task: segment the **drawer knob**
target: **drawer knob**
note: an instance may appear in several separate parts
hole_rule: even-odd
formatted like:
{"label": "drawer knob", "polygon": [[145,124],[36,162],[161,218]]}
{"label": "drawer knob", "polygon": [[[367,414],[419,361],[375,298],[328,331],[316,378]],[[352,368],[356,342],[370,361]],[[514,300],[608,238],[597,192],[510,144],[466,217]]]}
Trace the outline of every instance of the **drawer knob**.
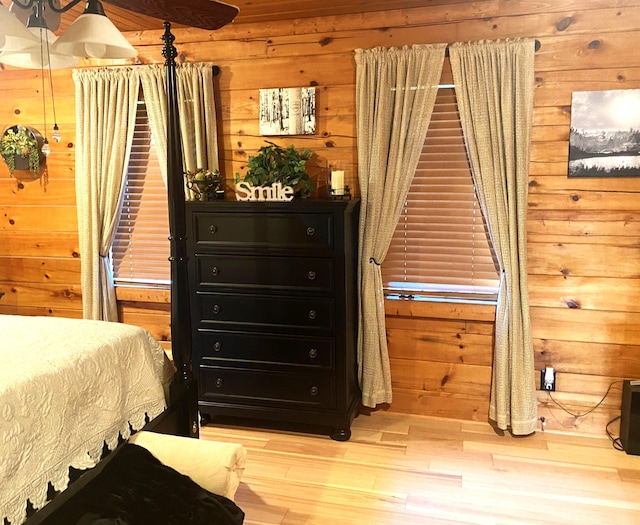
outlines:
{"label": "drawer knob", "polygon": [[213,234],[215,234],[218,230],[218,229],[216,225],[210,225],[209,227],[209,231]]}
{"label": "drawer knob", "polygon": [[309,350],[309,356],[313,359],[315,359],[317,357],[318,353],[317,349],[313,348]]}
{"label": "drawer knob", "polygon": [[223,385],[223,380],[222,378],[218,378],[215,384],[216,388],[221,388]]}
{"label": "drawer knob", "polygon": [[313,236],[315,233],[315,228],[313,227],[308,227],[306,231],[307,235],[309,236]]}
{"label": "drawer knob", "polygon": [[311,271],[308,272],[308,279],[311,280],[315,280],[316,276],[316,272],[311,270]]}
{"label": "drawer knob", "polygon": [[220,305],[217,304],[213,306],[212,310],[214,314],[219,314],[221,310],[221,309]]}
{"label": "drawer knob", "polygon": [[213,266],[215,267],[212,267],[211,272],[213,276],[218,276],[219,274],[219,268],[217,266]]}
{"label": "drawer knob", "polygon": [[316,386],[312,386],[310,390],[310,394],[313,396],[317,396],[319,392],[319,388]]}
{"label": "drawer knob", "polygon": [[218,341],[216,341],[213,346],[214,351],[219,352],[221,350],[222,344]]}
{"label": "drawer knob", "polygon": [[308,315],[310,320],[315,320],[317,316],[317,312],[314,310],[310,310]]}

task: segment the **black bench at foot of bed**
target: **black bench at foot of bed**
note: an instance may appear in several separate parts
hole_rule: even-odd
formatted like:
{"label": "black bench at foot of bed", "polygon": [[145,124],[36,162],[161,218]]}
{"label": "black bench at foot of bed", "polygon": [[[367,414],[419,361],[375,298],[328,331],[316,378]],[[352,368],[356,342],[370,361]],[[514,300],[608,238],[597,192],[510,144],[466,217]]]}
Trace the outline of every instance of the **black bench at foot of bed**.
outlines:
{"label": "black bench at foot of bed", "polygon": [[244,513],[234,502],[227,498],[207,491],[188,477],[163,464],[144,448],[133,444],[125,444],[107,457],[98,467],[93,479],[71,495],[66,496],[64,502],[54,501],[51,509],[44,508],[38,515],[38,524],[45,525],[241,525],[244,520]]}

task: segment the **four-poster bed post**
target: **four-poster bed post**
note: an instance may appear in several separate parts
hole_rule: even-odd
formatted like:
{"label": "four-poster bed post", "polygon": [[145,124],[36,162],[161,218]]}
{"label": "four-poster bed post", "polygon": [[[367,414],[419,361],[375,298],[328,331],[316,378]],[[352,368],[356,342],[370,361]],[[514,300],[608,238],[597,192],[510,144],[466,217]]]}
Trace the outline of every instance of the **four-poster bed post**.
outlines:
{"label": "four-poster bed post", "polygon": [[173,44],[175,38],[171,31],[171,25],[168,21],[164,23],[165,32],[161,38],[164,42],[163,53],[165,60],[167,106],[167,182],[170,240],[171,290],[171,331],[172,353],[177,372],[176,379],[172,385],[178,398],[185,399],[187,405],[181,418],[185,425],[184,434],[198,438],[199,432],[197,401],[197,385],[191,369],[191,356],[192,346],[189,305],[189,291],[187,271],[185,192],[177,94],[176,61],[177,51]]}

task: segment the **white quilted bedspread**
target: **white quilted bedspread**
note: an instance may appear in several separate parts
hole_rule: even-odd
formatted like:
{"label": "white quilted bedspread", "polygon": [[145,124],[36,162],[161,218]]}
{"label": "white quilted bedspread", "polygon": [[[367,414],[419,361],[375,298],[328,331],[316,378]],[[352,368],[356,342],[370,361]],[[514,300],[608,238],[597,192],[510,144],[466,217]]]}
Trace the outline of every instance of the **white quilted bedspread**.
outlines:
{"label": "white quilted bedspread", "polygon": [[166,408],[164,388],[172,374],[172,367],[159,343],[144,329],[123,324],[73,319],[0,315],[0,524],[5,516],[13,525],[25,521],[26,499],[37,509],[45,505],[49,481],[58,491],[67,488],[69,467],[82,469],[93,467],[99,459],[105,442],[111,450],[117,445],[119,434],[128,439],[131,429],[138,430],[145,424],[145,415],[154,418]]}

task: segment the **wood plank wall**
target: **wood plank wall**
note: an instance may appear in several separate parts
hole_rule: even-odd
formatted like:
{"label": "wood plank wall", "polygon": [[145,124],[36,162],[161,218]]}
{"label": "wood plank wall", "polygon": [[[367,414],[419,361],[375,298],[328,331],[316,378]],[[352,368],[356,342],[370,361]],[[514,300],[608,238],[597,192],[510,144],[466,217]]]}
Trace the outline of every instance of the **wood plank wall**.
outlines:
{"label": "wood plank wall", "polygon": [[[247,158],[264,143],[258,132],[258,88],[317,86],[317,135],[281,140],[315,151],[310,170],[319,188],[325,184],[328,165],[339,161],[345,168],[348,183],[356,189],[355,67],[353,49],[514,37],[534,37],[542,44],[536,55],[536,83],[528,222],[529,278],[536,370],[552,365],[558,371],[556,399],[579,414],[596,405],[614,380],[640,377],[640,219],[639,208],[640,179],[567,179],[567,165],[571,96],[572,91],[640,88],[640,0],[499,0],[446,2],[425,0],[426,7],[374,13],[257,24],[235,24],[212,33],[191,29],[176,29],[176,44],[182,61],[215,61],[222,70],[217,82],[220,107],[221,165],[228,181],[245,169]],[[81,316],[80,268],[74,186],[75,119],[71,71],[57,71],[53,74],[58,122],[64,135],[61,144],[52,144],[47,191],[37,182],[17,183],[0,162],[0,270],[0,313]],[[394,392],[391,410],[486,420],[491,374],[492,308],[451,304],[390,302],[386,307]],[[19,122],[43,129],[40,72],[6,68],[0,71],[0,129]],[[540,415],[546,417],[548,428],[603,434],[605,423],[620,412],[620,383],[616,384],[600,407],[584,417],[577,418],[554,406],[545,393],[539,395]],[[169,339],[167,294],[120,293],[122,320],[148,327],[159,339]],[[161,62],[160,30],[129,34],[131,40],[140,50],[140,63]]]}

